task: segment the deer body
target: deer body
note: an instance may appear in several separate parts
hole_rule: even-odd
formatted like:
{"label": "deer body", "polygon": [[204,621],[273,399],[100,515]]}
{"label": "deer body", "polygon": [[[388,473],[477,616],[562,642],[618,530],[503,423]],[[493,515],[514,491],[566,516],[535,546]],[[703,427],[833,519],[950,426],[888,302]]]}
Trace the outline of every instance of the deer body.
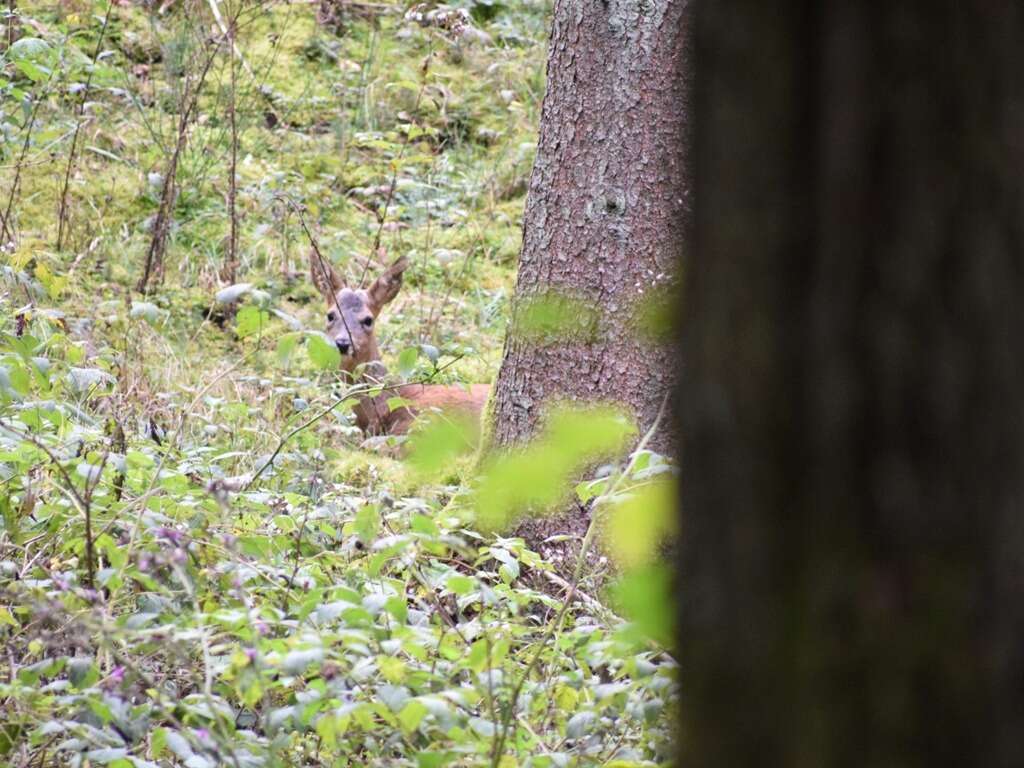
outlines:
{"label": "deer body", "polygon": [[[372,372],[371,381],[380,381],[384,370],[375,336],[375,322],[382,308],[396,296],[402,285],[402,277],[409,264],[403,256],[389,267],[366,289],[347,287],[338,272],[314,250],[310,254],[312,280],[327,301],[327,335],[336,345],[341,355],[341,369],[352,377],[357,366]],[[449,385],[409,384],[387,389],[375,396],[362,396],[354,409],[357,424],[365,435],[405,434],[418,415],[425,410],[459,411],[475,417],[480,417],[490,389],[489,385],[475,384],[469,386]],[[387,403],[397,396],[409,404],[391,408]]]}

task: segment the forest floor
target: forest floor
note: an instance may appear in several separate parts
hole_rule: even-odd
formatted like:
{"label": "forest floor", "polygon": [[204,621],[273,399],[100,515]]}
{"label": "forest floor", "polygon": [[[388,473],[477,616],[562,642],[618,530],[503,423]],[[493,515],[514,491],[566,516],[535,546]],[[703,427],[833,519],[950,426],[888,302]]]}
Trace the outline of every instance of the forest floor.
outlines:
{"label": "forest floor", "polygon": [[[356,428],[333,348],[323,342],[325,306],[307,274],[310,241],[355,283],[399,254],[411,260],[402,291],[381,317],[377,333],[388,369],[402,378],[450,383],[490,382],[500,361],[543,91],[548,2],[486,0],[414,10],[389,3],[346,3],[340,30],[317,21],[318,5],[305,2],[21,2],[0,46],[0,214],[3,228],[0,321],[0,764],[15,766],[233,766],[652,765],[666,762],[677,671],[664,649],[666,575],[650,564],[618,583],[616,595],[637,614],[625,622],[604,572],[581,569],[577,593],[538,556],[482,519],[475,488],[499,506],[525,478],[563,490],[582,432],[622,438],[614,415],[567,418],[528,454],[479,478],[471,440],[442,426],[410,460],[396,459],[395,440],[365,440]],[[661,494],[662,459],[642,450],[577,491],[585,501],[629,504]],[[144,293],[138,290],[148,259],[154,265]]]}

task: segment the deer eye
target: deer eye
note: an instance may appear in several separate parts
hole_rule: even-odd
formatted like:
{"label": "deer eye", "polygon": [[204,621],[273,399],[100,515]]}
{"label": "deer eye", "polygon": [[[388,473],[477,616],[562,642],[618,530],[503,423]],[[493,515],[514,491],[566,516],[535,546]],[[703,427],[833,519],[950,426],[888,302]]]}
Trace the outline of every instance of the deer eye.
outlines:
{"label": "deer eye", "polygon": [[372,327],[374,321],[373,317],[368,316],[361,321],[364,327],[368,328]]}
{"label": "deer eye", "polygon": [[327,318],[328,322],[334,322],[334,321],[336,317],[336,313],[333,311],[329,311],[327,314]]}

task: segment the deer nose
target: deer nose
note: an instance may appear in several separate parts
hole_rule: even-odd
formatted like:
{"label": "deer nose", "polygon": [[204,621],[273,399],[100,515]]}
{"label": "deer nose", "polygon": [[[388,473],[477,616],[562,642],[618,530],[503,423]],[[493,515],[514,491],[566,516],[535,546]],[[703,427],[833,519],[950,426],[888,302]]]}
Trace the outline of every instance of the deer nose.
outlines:
{"label": "deer nose", "polygon": [[342,340],[337,340],[336,345],[342,355],[347,355],[351,348],[350,342]]}

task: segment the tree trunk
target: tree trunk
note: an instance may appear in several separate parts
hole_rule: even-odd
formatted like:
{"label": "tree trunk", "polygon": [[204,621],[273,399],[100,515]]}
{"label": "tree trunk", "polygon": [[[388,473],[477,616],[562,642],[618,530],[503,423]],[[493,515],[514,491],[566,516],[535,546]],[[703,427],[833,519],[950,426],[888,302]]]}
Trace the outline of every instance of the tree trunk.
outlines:
{"label": "tree trunk", "polygon": [[1024,366],[1019,337],[1024,284],[1024,5],[1003,0],[980,10],[955,3],[765,3],[758,0],[716,0],[701,3],[695,16],[692,163],[694,218],[686,271],[682,356],[686,365],[678,398],[683,465],[680,660],[684,673],[680,764],[698,766],[1006,766],[1019,763],[1024,750]]}
{"label": "tree trunk", "polygon": [[[682,0],[556,0],[539,141],[524,217],[524,235],[516,291],[517,308],[537,296],[553,293],[579,301],[597,313],[586,337],[561,338],[546,345],[510,332],[494,398],[493,444],[505,447],[529,439],[545,406],[555,399],[615,401],[631,408],[643,430],[651,425],[671,384],[670,350],[644,339],[632,321],[639,302],[673,279],[681,233],[681,217],[687,195],[683,172],[682,143],[684,134]],[[670,443],[665,429],[654,444],[663,449]]]}

